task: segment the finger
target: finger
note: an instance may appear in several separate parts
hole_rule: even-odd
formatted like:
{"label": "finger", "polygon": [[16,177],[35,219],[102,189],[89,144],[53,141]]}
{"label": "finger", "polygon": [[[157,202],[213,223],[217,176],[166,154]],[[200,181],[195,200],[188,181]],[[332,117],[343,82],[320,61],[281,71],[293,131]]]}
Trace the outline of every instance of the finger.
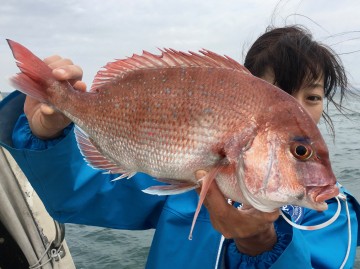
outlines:
{"label": "finger", "polygon": [[[204,203],[205,206],[215,214],[222,213],[224,209],[225,210],[227,209],[228,205],[222,193],[218,187],[215,181],[210,185]],[[203,170],[199,170],[195,172],[195,176],[197,180],[199,180],[207,175],[207,171]],[[200,192],[200,190],[197,191]]]}
{"label": "finger", "polygon": [[44,114],[49,116],[54,114],[56,112],[55,109],[54,109],[51,107],[45,104],[41,104],[40,109],[40,111]]}
{"label": "finger", "polygon": [[239,211],[240,209],[243,210],[250,210],[255,208],[250,205],[247,205],[245,204],[243,205],[240,207],[239,206]]}
{"label": "finger", "polygon": [[263,212],[256,209],[250,206],[243,206],[240,208],[238,208],[238,210],[244,213],[251,215],[255,218],[262,219],[264,223],[271,223],[275,221],[279,216],[279,212],[280,211],[276,210],[273,212]]}
{"label": "finger", "polygon": [[197,180],[199,180],[205,176],[206,176],[207,172],[204,170],[199,170],[195,172],[195,176]]}
{"label": "finger", "polygon": [[227,202],[225,198],[215,182],[213,182],[210,186],[205,199],[204,204],[212,214],[222,216],[228,213],[229,207],[229,206],[232,207]]}
{"label": "finger", "polygon": [[77,81],[73,86],[75,89],[80,91],[85,92],[87,87],[86,85],[87,84],[82,81]]}
{"label": "finger", "polygon": [[270,223],[275,222],[278,218],[280,214],[279,215],[279,210],[277,210],[273,212],[261,212],[262,216],[262,218]]}
{"label": "finger", "polygon": [[24,112],[26,116],[28,119],[31,118],[37,106],[39,106],[40,102],[39,101],[35,99],[30,96],[26,96],[25,102],[24,105]]}
{"label": "finger", "polygon": [[54,59],[53,61],[48,63],[48,65],[51,69],[55,69],[63,66],[74,65],[74,62],[73,64],[72,60],[65,58],[58,58],[55,56],[54,55]]}
{"label": "finger", "polygon": [[67,65],[60,67],[53,70],[53,74],[57,80],[81,80],[83,74],[82,70],[79,66],[75,65]]}
{"label": "finger", "polygon": [[48,65],[52,63],[56,62],[62,59],[63,58],[58,55],[53,55],[51,56],[50,56],[44,59],[43,61]]}

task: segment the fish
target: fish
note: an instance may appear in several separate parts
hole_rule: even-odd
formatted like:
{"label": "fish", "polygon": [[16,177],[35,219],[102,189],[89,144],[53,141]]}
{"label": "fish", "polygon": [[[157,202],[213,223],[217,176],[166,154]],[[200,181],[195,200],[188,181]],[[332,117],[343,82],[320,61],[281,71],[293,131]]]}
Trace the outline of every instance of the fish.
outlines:
{"label": "fish", "polygon": [[[140,172],[150,175],[161,183],[144,190],[147,194],[160,195],[170,195],[182,193],[201,187],[198,204],[192,222],[189,239],[191,239],[197,217],[211,183],[215,180],[225,197],[265,212],[272,212],[287,204],[297,205],[320,211],[327,210],[326,200],[336,196],[339,192],[331,166],[328,149],[316,124],[302,106],[291,96],[272,84],[254,76],[243,66],[231,58],[203,49],[198,52],[184,52],[171,49],[160,49],[159,55],[147,51],[107,63],[96,75],[90,90],[83,92],[75,90],[68,81],[56,81],[49,66],[22,45],[8,38],[8,42],[20,72],[10,79],[12,85],[23,93],[49,105],[64,114],[76,124],[75,135],[80,151],[90,166],[115,174],[121,174],[117,179],[130,178]],[[194,176],[197,170],[204,170],[209,172],[199,180]]]}

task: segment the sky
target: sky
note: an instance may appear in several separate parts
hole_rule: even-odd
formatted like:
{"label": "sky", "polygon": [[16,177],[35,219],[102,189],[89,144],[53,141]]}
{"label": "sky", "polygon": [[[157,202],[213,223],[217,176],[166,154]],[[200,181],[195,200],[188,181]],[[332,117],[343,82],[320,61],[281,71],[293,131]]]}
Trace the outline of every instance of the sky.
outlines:
{"label": "sky", "polygon": [[197,51],[203,48],[229,56],[242,64],[244,54],[257,37],[263,33],[268,25],[281,26],[299,23],[312,30],[315,39],[332,47],[340,56],[347,70],[352,84],[360,89],[360,13],[360,0],[302,0],[265,0],[132,0],[66,0],[58,1],[36,0],[1,0],[0,10],[0,91],[13,91],[8,81],[11,76],[18,72],[16,65],[6,41],[7,38],[21,43],[41,58],[56,54],[71,59],[85,70],[83,79],[89,87],[97,71],[108,62],[121,58],[130,57],[133,53],[141,54],[143,49],[158,54],[158,48],[170,48],[186,51]]}

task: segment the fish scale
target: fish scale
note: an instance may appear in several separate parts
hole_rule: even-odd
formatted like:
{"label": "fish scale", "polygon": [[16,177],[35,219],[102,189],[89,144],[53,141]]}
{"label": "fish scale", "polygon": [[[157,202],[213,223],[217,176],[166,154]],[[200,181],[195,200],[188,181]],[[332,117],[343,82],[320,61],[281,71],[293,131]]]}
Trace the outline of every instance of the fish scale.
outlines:
{"label": "fish scale", "polygon": [[[145,51],[139,55],[109,63],[98,72],[88,93],[74,90],[68,82],[58,81],[53,77],[50,68],[23,46],[13,41],[8,41],[21,72],[11,79],[12,84],[28,95],[52,106],[72,120],[76,125],[75,133],[79,148],[87,161],[95,168],[107,170],[111,173],[121,173],[120,178],[133,176],[137,172],[144,172],[167,184],[151,187],[143,191],[150,194],[169,195],[184,192],[201,186],[200,197],[191,228],[190,237],[199,211],[211,183],[215,180],[225,197],[254,207],[265,212],[272,212],[287,203],[324,211],[327,207],[325,201],[338,194],[335,177],[332,171],[327,148],[317,127],[311,117],[294,98],[273,85],[251,75],[247,69],[232,59],[206,50],[185,53],[165,48],[159,56]],[[208,170],[207,175],[197,181],[194,173],[199,170]],[[304,154],[296,152],[299,146]]]}

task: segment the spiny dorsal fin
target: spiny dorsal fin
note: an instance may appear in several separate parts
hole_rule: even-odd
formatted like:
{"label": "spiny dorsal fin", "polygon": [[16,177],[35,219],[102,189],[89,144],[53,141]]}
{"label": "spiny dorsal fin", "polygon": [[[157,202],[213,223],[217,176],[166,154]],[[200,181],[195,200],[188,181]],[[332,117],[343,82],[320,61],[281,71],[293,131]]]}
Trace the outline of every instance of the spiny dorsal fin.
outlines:
{"label": "spiny dorsal fin", "polygon": [[105,156],[101,154],[97,148],[88,136],[80,127],[76,126],[75,129],[75,135],[77,143],[81,153],[89,165],[94,168],[97,169],[105,170],[112,174],[124,174],[117,178],[119,179],[133,176],[136,172],[130,172],[123,169],[119,167],[113,162],[105,157]]}
{"label": "spiny dorsal fin", "polygon": [[146,51],[143,51],[142,55],[135,54],[131,57],[126,59],[120,59],[109,63],[100,70],[95,77],[90,91],[94,91],[103,85],[125,74],[136,70],[145,69],[181,67],[212,67],[238,70],[250,74],[250,72],[243,66],[229,57],[220,55],[205,49],[201,50],[197,53],[189,51],[188,53],[174,50],[172,49],[160,49],[161,53],[159,56]]}

